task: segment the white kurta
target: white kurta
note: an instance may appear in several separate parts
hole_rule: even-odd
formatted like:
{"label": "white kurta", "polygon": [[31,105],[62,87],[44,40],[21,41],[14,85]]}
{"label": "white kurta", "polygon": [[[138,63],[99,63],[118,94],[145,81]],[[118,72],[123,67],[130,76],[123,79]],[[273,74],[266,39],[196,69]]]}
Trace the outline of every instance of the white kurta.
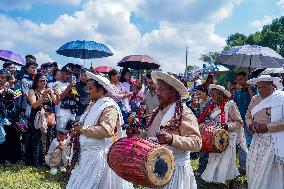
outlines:
{"label": "white kurta", "polygon": [[228,180],[232,180],[238,176],[239,174],[236,163],[236,142],[237,134],[234,132],[230,133],[229,134],[229,144],[226,150],[221,153],[211,153],[210,152],[207,166],[205,170],[201,176],[201,178],[207,182],[221,183],[225,183],[227,179]]}
{"label": "white kurta", "polygon": [[54,167],[62,165],[67,166],[70,162],[72,158],[73,150],[72,146],[69,145],[70,141],[70,139],[69,138],[64,140],[63,142],[64,144],[64,148],[61,152],[61,150],[57,148],[59,144],[57,138],[54,138],[49,148],[47,155],[45,156],[45,160],[46,164],[50,166],[50,167]]}
{"label": "white kurta", "polygon": [[248,187],[250,189],[284,189],[284,164],[279,163],[274,159],[276,158],[273,146],[273,142],[271,134],[254,134],[250,148],[247,158],[247,165]]}
{"label": "white kurta", "polygon": [[[190,154],[189,150],[188,152],[181,151],[173,147],[169,146],[168,146],[173,152],[173,154],[175,158],[175,169],[172,177],[170,182],[163,187],[159,188],[160,189],[197,189],[196,181],[195,178],[190,162]],[[172,104],[168,111],[166,112],[161,121],[160,125],[161,125],[168,121],[173,117],[175,110],[175,104]],[[149,139],[156,140],[154,136],[152,136],[148,135]],[[158,132],[160,128],[158,126],[156,132]],[[153,189],[155,188],[150,188],[146,187],[145,189]]]}
{"label": "white kurta", "polygon": [[[132,184],[127,182],[118,176],[111,169],[107,163],[107,154],[111,144],[112,144],[112,138],[107,138],[101,139],[91,138],[84,135],[80,135],[80,145],[81,149],[80,154],[79,163],[76,167],[72,172],[71,176],[68,182],[67,189],[129,189],[134,188]],[[85,117],[85,125],[95,125],[101,114],[104,109],[110,105],[117,106],[114,101],[103,102],[100,100],[94,104],[88,116],[86,112],[81,116],[81,122]]]}

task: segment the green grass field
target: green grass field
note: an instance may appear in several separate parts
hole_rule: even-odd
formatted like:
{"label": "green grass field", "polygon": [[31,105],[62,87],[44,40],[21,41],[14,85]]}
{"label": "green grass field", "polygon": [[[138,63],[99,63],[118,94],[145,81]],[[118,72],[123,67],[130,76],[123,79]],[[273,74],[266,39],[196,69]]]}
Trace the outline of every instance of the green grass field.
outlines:
{"label": "green grass field", "polygon": [[[10,166],[7,166],[0,164],[0,189],[58,189],[65,188],[66,183],[60,180],[60,175],[56,176],[50,176],[48,168],[44,168],[40,170],[36,170],[35,168],[26,166],[22,164],[14,164]],[[217,185],[204,182],[200,177],[196,177],[197,184],[199,189],[212,189],[217,188]],[[237,188],[246,188],[246,178],[244,176],[237,178]],[[193,169],[197,169],[197,160],[191,161]],[[136,186],[135,189],[140,189],[143,187]]]}

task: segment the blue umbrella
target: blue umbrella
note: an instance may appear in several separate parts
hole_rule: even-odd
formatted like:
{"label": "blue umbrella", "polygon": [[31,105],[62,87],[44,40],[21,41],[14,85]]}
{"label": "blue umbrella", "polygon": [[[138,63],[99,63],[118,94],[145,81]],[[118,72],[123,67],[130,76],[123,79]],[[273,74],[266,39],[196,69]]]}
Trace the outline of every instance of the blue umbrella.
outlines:
{"label": "blue umbrella", "polygon": [[212,73],[225,72],[230,70],[225,67],[221,65],[214,65],[213,63],[209,63],[209,65],[208,66],[204,64],[203,63],[203,67],[200,71],[201,74],[207,74]]}
{"label": "blue umbrella", "polygon": [[78,40],[76,41],[72,41],[65,44],[59,48],[56,52],[59,54],[64,56],[77,58],[86,59],[100,58],[105,57],[112,56],[113,54],[107,46],[103,44],[95,42],[96,41],[82,41]]}
{"label": "blue umbrella", "polygon": [[229,65],[233,65],[238,67],[253,68],[276,68],[281,67],[284,62],[284,58],[272,49],[265,47],[254,45],[245,45],[243,46],[237,46],[230,49],[221,53],[217,58],[217,62],[218,62]]}

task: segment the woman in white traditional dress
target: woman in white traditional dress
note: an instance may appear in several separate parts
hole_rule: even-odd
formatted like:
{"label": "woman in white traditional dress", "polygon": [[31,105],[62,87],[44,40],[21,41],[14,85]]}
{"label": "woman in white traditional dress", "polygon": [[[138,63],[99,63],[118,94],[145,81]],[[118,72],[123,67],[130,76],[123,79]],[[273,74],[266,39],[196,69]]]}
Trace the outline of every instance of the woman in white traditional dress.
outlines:
{"label": "woman in white traditional dress", "polygon": [[77,134],[80,134],[80,154],[79,163],[72,172],[66,189],[129,189],[134,188],[132,184],[127,182],[115,174],[111,169],[107,163],[107,155],[109,148],[113,141],[114,129],[117,128],[117,138],[121,138],[121,130],[122,118],[117,104],[110,98],[105,96],[106,93],[111,90],[110,83],[106,78],[87,72],[87,74],[90,79],[88,83],[88,91],[90,96],[91,102],[85,112],[81,117],[80,124],[75,125],[74,130]]}
{"label": "woman in white traditional dress", "polygon": [[160,189],[197,189],[195,178],[190,163],[190,151],[199,151],[201,147],[201,139],[196,118],[190,109],[189,109],[181,103],[181,99],[188,98],[188,92],[184,85],[180,81],[166,73],[160,72],[152,72],[151,74],[154,82],[157,84],[157,96],[161,105],[152,112],[147,125],[148,127],[147,136],[148,138],[156,141],[161,144],[166,145],[173,151],[176,163],[174,172],[170,182]]}
{"label": "woman in white traditional dress", "polygon": [[[229,100],[230,96],[230,92],[226,90],[223,86],[212,84],[209,85],[210,94],[213,100],[213,101],[199,118],[199,122],[201,127],[206,127],[206,124],[214,122],[219,125],[220,124],[228,129],[229,135],[229,144],[225,151],[221,153],[210,153],[207,166],[205,170],[201,176],[201,178],[207,182],[210,182],[226,184],[226,181],[230,180],[234,180],[239,174],[236,163],[236,142],[240,132],[243,122],[241,116],[235,103],[231,100]],[[244,141],[241,142],[245,145]]]}
{"label": "woman in white traditional dress", "polygon": [[254,134],[247,157],[247,171],[248,189],[284,189],[284,92],[282,91],[283,87],[280,78],[267,75],[263,75],[248,81],[249,84],[256,85],[259,91],[259,95],[254,96],[251,101],[246,116],[246,121],[247,125]]}

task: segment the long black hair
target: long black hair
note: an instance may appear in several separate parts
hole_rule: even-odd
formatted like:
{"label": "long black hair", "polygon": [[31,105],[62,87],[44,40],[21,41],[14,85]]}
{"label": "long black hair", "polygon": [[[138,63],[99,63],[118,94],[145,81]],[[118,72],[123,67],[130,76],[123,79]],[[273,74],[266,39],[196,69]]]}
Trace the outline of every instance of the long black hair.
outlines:
{"label": "long black hair", "polygon": [[37,89],[39,80],[40,80],[40,78],[44,76],[45,78],[46,76],[46,75],[42,73],[37,73],[33,81],[32,88],[30,89],[35,89],[33,90]]}
{"label": "long black hair", "polygon": [[127,75],[125,74],[129,72],[130,74],[130,70],[128,68],[124,68],[121,72],[120,82],[129,82],[131,81],[127,81],[124,76]]}
{"label": "long black hair", "polygon": [[112,77],[120,73],[116,70],[114,69],[112,69],[112,70],[108,72],[109,79],[110,81]]}
{"label": "long black hair", "polygon": [[52,74],[53,74],[53,80],[56,81],[55,77],[56,77],[57,72],[61,72],[61,70],[59,69],[55,69]]}

